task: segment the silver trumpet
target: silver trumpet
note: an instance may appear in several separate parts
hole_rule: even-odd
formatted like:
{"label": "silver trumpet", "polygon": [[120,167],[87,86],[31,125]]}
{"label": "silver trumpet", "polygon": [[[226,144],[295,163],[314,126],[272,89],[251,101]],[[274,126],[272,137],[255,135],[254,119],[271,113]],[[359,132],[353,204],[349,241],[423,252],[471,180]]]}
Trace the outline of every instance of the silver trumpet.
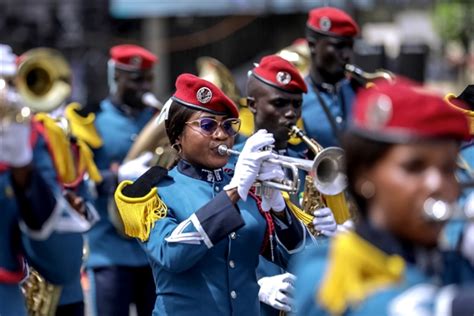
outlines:
{"label": "silver trumpet", "polygon": [[[266,160],[266,162],[279,165],[283,168],[289,170],[290,177],[281,181],[263,181],[262,186],[276,189],[288,192],[290,194],[294,194],[298,192],[300,183],[298,175],[298,168],[314,175],[313,179],[316,189],[323,194],[331,195],[335,195],[343,191],[347,185],[347,180],[343,170],[343,161],[344,153],[342,149],[337,147],[330,147],[325,149],[316,156],[314,160],[309,160],[274,154],[272,158]],[[218,153],[222,155],[239,155],[240,152],[230,149],[225,145],[218,146]]]}
{"label": "silver trumpet", "polygon": [[[280,181],[262,181],[261,183],[264,188],[270,188],[288,192],[290,194],[294,194],[298,192],[300,183],[299,184],[298,169],[295,163],[289,162],[283,159],[289,158],[284,156],[275,154],[273,158],[267,159],[266,162],[279,165],[283,168],[289,170],[290,179],[284,179]],[[230,149],[225,145],[219,145],[218,148],[218,153],[223,156],[228,155],[240,155],[240,152],[235,150]]]}

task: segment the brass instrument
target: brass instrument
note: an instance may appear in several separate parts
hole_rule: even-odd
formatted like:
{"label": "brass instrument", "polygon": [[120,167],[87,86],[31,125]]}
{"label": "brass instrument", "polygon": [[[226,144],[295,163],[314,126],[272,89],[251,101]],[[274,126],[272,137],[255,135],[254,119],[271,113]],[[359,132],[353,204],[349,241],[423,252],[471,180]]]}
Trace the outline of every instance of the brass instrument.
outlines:
{"label": "brass instrument", "polygon": [[305,135],[303,131],[296,126],[292,126],[290,133],[302,139],[308,146],[315,155],[312,169],[302,169],[309,172],[305,179],[304,194],[303,193],[302,210],[306,215],[301,218],[313,235],[319,235],[312,226],[313,212],[316,209],[327,206],[331,209],[338,224],[341,224],[351,217],[347,203],[345,198],[344,191],[347,186],[347,178],[343,171],[344,161],[344,153],[342,149],[338,147],[332,147],[324,148],[314,140]]}
{"label": "brass instrument", "polygon": [[18,70],[16,86],[18,92],[22,97],[24,103],[33,113],[42,112],[50,112],[62,105],[65,100],[71,95],[71,81],[72,75],[70,67],[65,59],[59,51],[48,48],[37,48],[28,51],[20,57],[20,64]]}
{"label": "brass instrument", "polygon": [[299,39],[294,42],[290,45],[277,52],[276,54],[285,59],[291,63],[299,70],[300,74],[304,77],[309,74],[311,59],[310,54],[310,50],[307,41],[303,39]]}
{"label": "brass instrument", "polygon": [[30,272],[27,280],[22,285],[22,290],[25,297],[27,311],[29,316],[54,316],[58,305],[61,293],[61,287],[48,282],[35,270],[30,267]]}
{"label": "brass instrument", "polygon": [[[261,182],[263,188],[268,188],[275,189],[287,192],[291,194],[297,193],[299,188],[298,167],[303,168],[302,164],[306,164],[307,161],[303,159],[293,158],[280,155],[274,154],[272,158],[265,160],[265,162],[279,165],[283,168],[288,169],[291,173],[290,179],[285,179],[281,181],[272,181],[270,180]],[[218,148],[218,153],[223,156],[228,155],[240,155],[240,152],[230,149],[225,145],[219,145]]]}
{"label": "brass instrument", "polygon": [[383,69],[379,69],[374,72],[370,73],[365,71],[358,67],[352,64],[345,64],[345,70],[348,75],[355,80],[360,84],[365,87],[369,87],[373,82],[373,81],[381,79],[383,80],[392,81],[395,79],[395,75],[391,72],[387,70]]}

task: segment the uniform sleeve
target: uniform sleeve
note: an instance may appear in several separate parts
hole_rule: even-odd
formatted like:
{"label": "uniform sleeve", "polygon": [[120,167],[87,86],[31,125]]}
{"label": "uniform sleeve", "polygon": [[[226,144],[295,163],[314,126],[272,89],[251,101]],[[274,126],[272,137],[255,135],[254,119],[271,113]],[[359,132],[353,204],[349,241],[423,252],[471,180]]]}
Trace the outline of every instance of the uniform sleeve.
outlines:
{"label": "uniform sleeve", "polygon": [[38,142],[34,150],[34,165],[29,174],[26,186],[21,188],[13,181],[12,182],[19,211],[19,224],[21,232],[21,239],[24,251],[29,263],[34,267],[47,279],[53,283],[60,284],[69,282],[79,270],[82,260],[82,248],[83,242],[81,234],[65,232],[60,234],[56,231],[58,219],[66,212],[71,211],[69,205],[61,195],[61,191],[52,162],[44,142]]}
{"label": "uniform sleeve", "polygon": [[273,215],[273,219],[275,227],[275,230],[278,246],[282,248],[286,253],[291,255],[300,251],[304,249],[305,241],[305,230],[304,226],[294,215],[287,207],[284,211],[285,213],[285,217],[283,220]]}
{"label": "uniform sleeve", "polygon": [[174,272],[182,272],[187,270],[194,266],[216,243],[227,237],[228,234],[242,227],[244,223],[239,210],[232,203],[225,192],[222,192],[181,223],[176,220],[173,209],[168,210],[168,215],[156,222],[147,241],[142,243],[151,260],[168,270]]}

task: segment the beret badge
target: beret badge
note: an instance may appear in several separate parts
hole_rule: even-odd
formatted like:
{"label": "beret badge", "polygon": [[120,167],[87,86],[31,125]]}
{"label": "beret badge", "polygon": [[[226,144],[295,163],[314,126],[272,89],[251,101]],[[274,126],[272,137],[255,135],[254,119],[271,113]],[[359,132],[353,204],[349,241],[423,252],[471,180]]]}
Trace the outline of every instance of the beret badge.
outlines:
{"label": "beret badge", "polygon": [[197,100],[201,103],[204,104],[209,103],[211,100],[213,95],[210,89],[206,87],[202,87],[197,91],[196,96]]}

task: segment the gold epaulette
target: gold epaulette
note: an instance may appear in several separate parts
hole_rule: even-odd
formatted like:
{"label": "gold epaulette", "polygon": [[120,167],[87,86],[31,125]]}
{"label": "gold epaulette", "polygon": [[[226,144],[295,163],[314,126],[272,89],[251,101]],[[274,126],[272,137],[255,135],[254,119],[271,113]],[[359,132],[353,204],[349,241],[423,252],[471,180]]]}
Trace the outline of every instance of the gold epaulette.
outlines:
{"label": "gold epaulette", "polygon": [[64,131],[51,116],[45,113],[37,113],[34,118],[36,121],[41,122],[44,128],[44,132],[48,147],[52,155],[53,162],[59,179],[62,183],[72,183],[77,177],[77,172],[71,150],[71,145],[69,139]]}
{"label": "gold epaulette", "polygon": [[405,270],[405,263],[402,257],[395,255],[388,255],[365,240],[352,231],[344,234],[339,234],[334,237],[332,242],[326,267],[325,275],[318,292],[316,299],[317,303],[332,315],[342,315],[346,310],[349,307],[357,304],[379,289],[401,281],[403,275]]}
{"label": "gold epaulette", "polygon": [[75,137],[85,142],[89,146],[93,149],[96,149],[102,146],[103,144],[102,140],[98,133],[94,124],[95,118],[95,113],[90,113],[85,117],[79,115],[77,111],[81,107],[79,103],[73,102],[68,105],[65,110],[65,116],[70,124],[71,132]]}
{"label": "gold epaulette", "polygon": [[132,184],[132,181],[127,180],[121,182],[116,189],[114,196],[120,217],[122,220],[124,227],[125,234],[130,237],[138,238],[143,242],[148,240],[151,231],[156,221],[167,216],[167,207],[158,196],[156,187],[152,188],[144,197],[129,197],[123,194],[123,189],[127,186]]}

